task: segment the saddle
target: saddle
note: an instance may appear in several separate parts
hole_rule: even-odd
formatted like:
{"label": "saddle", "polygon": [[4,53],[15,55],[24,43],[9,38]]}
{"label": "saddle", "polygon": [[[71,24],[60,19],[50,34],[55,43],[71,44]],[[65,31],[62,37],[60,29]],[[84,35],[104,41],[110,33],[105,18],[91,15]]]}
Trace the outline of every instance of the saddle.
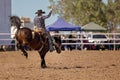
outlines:
{"label": "saddle", "polygon": [[[41,40],[44,45],[48,37],[45,31],[41,29],[37,30],[39,29],[35,29],[34,31],[33,29],[32,36],[33,40],[34,39],[36,35],[40,36],[39,37],[38,41],[39,40]],[[34,33],[38,33],[36,34]]]}

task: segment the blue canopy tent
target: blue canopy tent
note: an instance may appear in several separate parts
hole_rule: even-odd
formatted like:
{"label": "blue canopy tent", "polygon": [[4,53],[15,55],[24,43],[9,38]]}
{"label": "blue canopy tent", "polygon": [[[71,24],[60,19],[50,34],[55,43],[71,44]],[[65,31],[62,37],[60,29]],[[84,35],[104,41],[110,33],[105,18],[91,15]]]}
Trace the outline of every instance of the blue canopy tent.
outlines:
{"label": "blue canopy tent", "polygon": [[58,20],[53,23],[54,24],[49,25],[46,27],[48,31],[81,31],[81,27],[79,26],[75,26],[67,22],[62,18],[58,18]]}

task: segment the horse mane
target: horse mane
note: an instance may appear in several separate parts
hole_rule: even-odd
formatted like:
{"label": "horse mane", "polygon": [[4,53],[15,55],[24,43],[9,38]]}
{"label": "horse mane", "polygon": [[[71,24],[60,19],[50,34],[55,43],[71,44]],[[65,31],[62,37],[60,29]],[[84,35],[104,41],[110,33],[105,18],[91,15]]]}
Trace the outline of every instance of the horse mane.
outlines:
{"label": "horse mane", "polygon": [[17,16],[11,16],[10,18],[11,24],[11,26],[16,26],[19,31],[21,25],[21,21],[19,17]]}

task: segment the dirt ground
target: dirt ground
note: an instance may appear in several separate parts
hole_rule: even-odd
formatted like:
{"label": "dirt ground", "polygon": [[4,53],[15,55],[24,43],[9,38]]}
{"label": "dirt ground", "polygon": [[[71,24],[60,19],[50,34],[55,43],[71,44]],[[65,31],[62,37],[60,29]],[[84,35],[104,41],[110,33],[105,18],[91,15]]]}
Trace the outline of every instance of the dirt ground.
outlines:
{"label": "dirt ground", "polygon": [[0,52],[0,80],[120,80],[120,51],[79,51],[75,50],[73,51],[64,51],[60,54],[58,54],[55,52],[50,53],[48,52],[46,56],[46,60],[47,68],[45,69],[41,69],[40,66],[40,61],[39,54],[35,51],[29,51],[29,57],[27,60],[23,55],[22,57],[21,52],[17,51],[5,52]]}

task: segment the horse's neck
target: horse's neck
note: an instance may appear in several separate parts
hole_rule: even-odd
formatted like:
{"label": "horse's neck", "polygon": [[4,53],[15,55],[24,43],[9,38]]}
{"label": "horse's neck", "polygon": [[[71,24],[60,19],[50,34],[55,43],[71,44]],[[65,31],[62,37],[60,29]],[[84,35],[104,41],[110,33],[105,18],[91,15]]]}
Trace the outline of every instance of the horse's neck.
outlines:
{"label": "horse's neck", "polygon": [[17,29],[17,27],[13,26],[11,26],[11,33],[14,34],[16,33]]}

